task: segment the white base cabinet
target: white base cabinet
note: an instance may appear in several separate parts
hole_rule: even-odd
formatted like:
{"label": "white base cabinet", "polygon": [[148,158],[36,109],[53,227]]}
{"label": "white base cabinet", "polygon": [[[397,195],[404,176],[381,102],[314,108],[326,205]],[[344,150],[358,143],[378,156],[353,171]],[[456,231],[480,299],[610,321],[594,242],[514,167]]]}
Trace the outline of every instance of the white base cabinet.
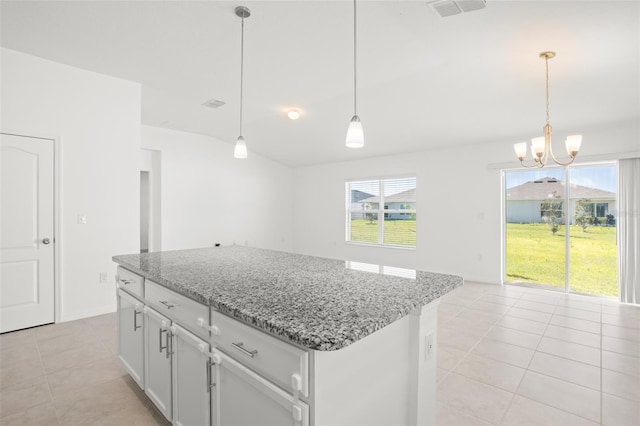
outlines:
{"label": "white base cabinet", "polygon": [[[335,351],[315,351],[297,347],[224,315],[159,285],[129,272],[118,279],[123,287],[118,289],[118,356],[125,368],[167,419],[180,426],[231,426],[258,425],[262,426],[393,425],[435,425],[435,391],[438,299],[345,348]],[[137,290],[132,294],[124,292],[122,288]]]}
{"label": "white base cabinet", "polygon": [[143,309],[144,314],[145,336],[145,392],[149,398],[156,406],[159,410],[168,420],[172,421],[172,387],[171,332],[171,321],[166,317],[160,314],[146,305]]}
{"label": "white base cabinet", "polygon": [[177,426],[201,426],[210,424],[210,397],[212,378],[209,344],[175,323],[171,327],[172,343],[173,397],[173,423]]}
{"label": "white base cabinet", "polygon": [[117,342],[117,351],[118,357],[122,364],[129,374],[140,387],[144,390],[144,319],[142,310],[144,305],[142,302],[120,289],[117,290],[117,327],[118,331]]}
{"label": "white base cabinet", "polygon": [[213,377],[214,381],[211,394],[212,426],[242,426],[246,425],[281,426],[307,426],[309,422],[309,406],[301,401],[295,400],[293,396],[220,351],[213,349]]}

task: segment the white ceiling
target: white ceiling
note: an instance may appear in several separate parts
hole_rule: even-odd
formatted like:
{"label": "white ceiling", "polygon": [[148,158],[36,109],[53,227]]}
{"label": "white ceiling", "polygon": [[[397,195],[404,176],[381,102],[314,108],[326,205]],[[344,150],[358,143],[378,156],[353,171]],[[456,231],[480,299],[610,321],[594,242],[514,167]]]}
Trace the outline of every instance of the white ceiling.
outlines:
{"label": "white ceiling", "polygon": [[[424,1],[358,1],[358,111],[364,126],[366,146],[358,151],[344,147],[347,126],[353,112],[353,5],[351,1],[42,1],[1,1],[1,46],[71,65],[137,82],[142,84],[142,122],[147,125],[169,127],[212,136],[233,144],[238,135],[240,47],[240,20],[233,11],[238,4],[250,7],[252,14],[245,22],[245,66],[244,133],[250,151],[293,167],[423,150],[450,145],[504,141],[509,144],[540,135],[544,120],[544,64],[537,53],[554,49],[558,56],[550,62],[551,84],[551,122],[558,137],[586,129],[640,118],[640,4],[636,1],[524,1],[488,0],[486,9],[441,19]],[[214,111],[200,105],[213,97],[227,103]],[[287,120],[285,110],[294,107],[303,113],[298,121]]]}

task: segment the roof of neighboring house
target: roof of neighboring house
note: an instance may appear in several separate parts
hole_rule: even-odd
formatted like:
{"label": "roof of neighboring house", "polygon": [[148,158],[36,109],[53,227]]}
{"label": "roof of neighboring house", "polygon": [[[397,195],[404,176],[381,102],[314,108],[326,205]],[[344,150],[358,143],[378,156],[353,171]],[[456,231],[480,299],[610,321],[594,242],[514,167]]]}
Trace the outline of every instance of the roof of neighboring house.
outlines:
{"label": "roof of neighboring house", "polygon": [[373,196],[373,194],[368,193],[358,190],[352,190],[351,193],[351,202],[360,202],[361,200],[369,198]]}
{"label": "roof of neighboring house", "polygon": [[[507,189],[507,193],[506,197],[508,201],[523,200],[544,200],[554,196],[564,197],[565,182],[551,177],[545,177],[537,180],[527,182],[523,184]],[[570,195],[571,199],[615,199],[616,195],[615,193],[599,189],[573,184],[570,189]]]}
{"label": "roof of neighboring house", "polygon": [[[384,198],[385,203],[400,202],[416,202],[416,197],[415,188],[414,188],[394,194],[386,196]],[[380,202],[380,196],[374,196],[369,198],[361,200],[361,202],[378,203]]]}

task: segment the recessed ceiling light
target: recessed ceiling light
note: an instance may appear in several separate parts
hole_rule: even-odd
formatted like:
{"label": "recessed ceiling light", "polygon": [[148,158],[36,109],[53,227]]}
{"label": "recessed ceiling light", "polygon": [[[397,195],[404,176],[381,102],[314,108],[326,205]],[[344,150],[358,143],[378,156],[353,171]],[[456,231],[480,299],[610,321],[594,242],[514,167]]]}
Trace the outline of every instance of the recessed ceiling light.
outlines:
{"label": "recessed ceiling light", "polygon": [[292,109],[287,112],[287,114],[288,118],[292,120],[297,120],[301,115],[300,111],[299,111],[296,109]]}

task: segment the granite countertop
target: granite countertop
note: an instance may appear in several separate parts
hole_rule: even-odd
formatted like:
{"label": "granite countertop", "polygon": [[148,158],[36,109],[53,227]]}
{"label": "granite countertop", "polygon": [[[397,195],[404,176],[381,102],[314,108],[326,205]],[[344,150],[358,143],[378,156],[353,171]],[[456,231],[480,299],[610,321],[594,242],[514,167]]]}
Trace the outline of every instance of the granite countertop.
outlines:
{"label": "granite countertop", "polygon": [[458,276],[416,271],[415,279],[354,270],[346,267],[346,262],[304,255],[238,246],[208,248],[115,256],[112,260],[124,267],[164,286],[240,320],[299,345],[312,349],[328,351],[341,349],[401,318],[461,285],[464,280]]}

